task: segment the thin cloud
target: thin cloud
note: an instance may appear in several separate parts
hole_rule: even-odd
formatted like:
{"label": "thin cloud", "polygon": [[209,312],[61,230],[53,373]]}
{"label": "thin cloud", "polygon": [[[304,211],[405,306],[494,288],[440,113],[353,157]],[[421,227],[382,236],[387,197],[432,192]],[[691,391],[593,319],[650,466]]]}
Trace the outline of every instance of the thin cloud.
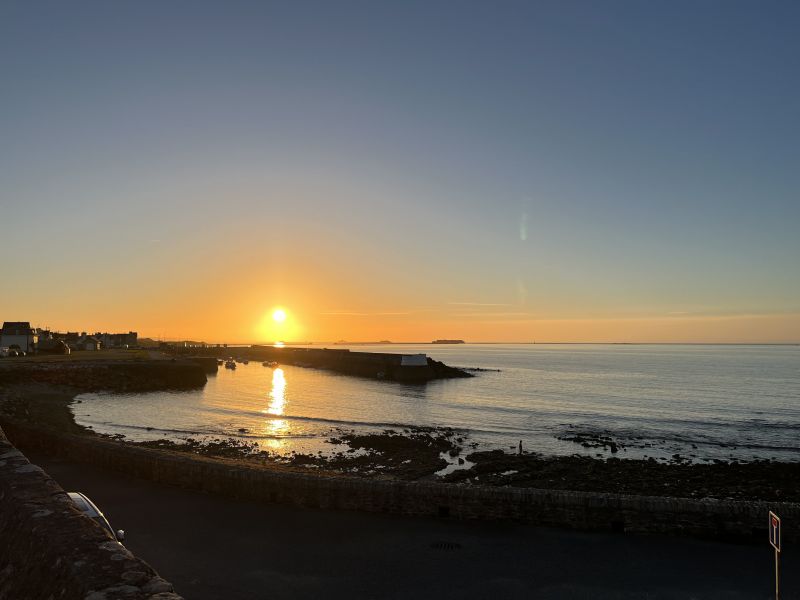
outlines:
{"label": "thin cloud", "polygon": [[487,303],[465,302],[449,302],[448,305],[465,306],[484,306],[488,307],[507,306],[512,306],[508,303]]}
{"label": "thin cloud", "polygon": [[407,312],[366,312],[344,311],[329,311],[320,313],[321,315],[332,316],[387,316],[408,315],[413,313]]}
{"label": "thin cloud", "polygon": [[456,316],[463,318],[499,318],[522,317],[532,318],[535,316],[530,313],[522,312],[483,312],[479,313],[456,313]]}

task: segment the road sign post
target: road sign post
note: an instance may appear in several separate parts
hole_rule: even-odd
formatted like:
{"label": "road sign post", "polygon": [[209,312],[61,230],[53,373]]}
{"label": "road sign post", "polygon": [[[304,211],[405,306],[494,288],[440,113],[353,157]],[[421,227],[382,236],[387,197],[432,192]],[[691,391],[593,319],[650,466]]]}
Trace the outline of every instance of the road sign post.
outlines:
{"label": "road sign post", "polygon": [[769,538],[770,544],[774,547],[775,555],[775,594],[776,600],[780,600],[780,580],[779,561],[781,549],[781,522],[779,517],[771,511],[769,513]]}

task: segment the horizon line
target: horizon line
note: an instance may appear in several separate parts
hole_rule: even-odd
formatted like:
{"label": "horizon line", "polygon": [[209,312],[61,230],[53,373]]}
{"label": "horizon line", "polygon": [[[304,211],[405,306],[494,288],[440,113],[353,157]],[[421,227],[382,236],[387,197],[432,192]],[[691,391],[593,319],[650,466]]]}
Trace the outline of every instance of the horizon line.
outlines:
{"label": "horizon line", "polygon": [[[520,342],[502,341],[465,341],[461,343],[435,343],[430,341],[317,341],[287,341],[281,342],[286,346],[323,345],[335,345],[339,346],[354,345],[422,345],[445,346],[484,345],[670,345],[719,346],[800,346],[800,341],[780,342],[692,342],[685,341],[667,342],[637,341],[633,342],[623,341],[541,341]],[[241,346],[249,345],[274,346],[276,342],[199,342],[211,345],[222,344]],[[171,341],[193,341],[176,339]]]}

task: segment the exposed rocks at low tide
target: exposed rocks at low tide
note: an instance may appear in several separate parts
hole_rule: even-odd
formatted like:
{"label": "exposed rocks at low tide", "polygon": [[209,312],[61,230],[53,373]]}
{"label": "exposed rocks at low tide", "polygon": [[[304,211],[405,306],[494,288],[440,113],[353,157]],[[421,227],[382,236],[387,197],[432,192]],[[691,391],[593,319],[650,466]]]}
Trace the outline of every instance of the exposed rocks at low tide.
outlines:
{"label": "exposed rocks at low tide", "polygon": [[573,442],[580,445],[585,448],[601,448],[615,454],[619,450],[622,445],[615,441],[611,436],[593,432],[584,432],[569,430],[566,433],[556,436],[557,439],[564,441]]}
{"label": "exposed rocks at low tide", "polygon": [[694,498],[755,499],[796,502],[800,500],[800,463],[786,463],[764,460],[745,463],[719,461],[713,464],[662,464],[653,459],[635,460],[612,458],[605,460],[582,456],[546,457],[536,454],[508,454],[500,450],[473,452],[465,458],[475,464],[471,469],[453,472],[443,479],[449,482],[476,485],[526,487],[548,489]]}
{"label": "exposed rocks at low tide", "polygon": [[[292,453],[288,455],[278,455],[260,449],[257,443],[244,441],[236,438],[201,440],[190,438],[181,442],[159,440],[129,443],[136,446],[187,453],[218,458],[237,459],[288,468],[333,474],[345,474],[362,477],[388,477],[401,480],[413,480],[429,478],[448,464],[441,454],[456,456],[461,452],[458,440],[463,440],[454,429],[446,428],[419,427],[398,431],[389,429],[379,433],[364,434],[351,431],[343,431],[328,440],[334,446],[338,448],[327,454]],[[120,435],[111,438],[121,440]]]}
{"label": "exposed rocks at low tide", "polygon": [[[150,448],[197,454],[203,456],[223,458],[246,459],[256,456],[266,456],[270,454],[261,452],[257,443],[253,442],[247,442],[233,438],[205,440],[201,441],[189,438],[181,442],[176,442],[164,439],[138,442],[127,442],[133,445]],[[122,441],[122,436],[117,435],[110,438]]]}
{"label": "exposed rocks at low tide", "polygon": [[[664,464],[655,460],[603,459],[576,455],[556,457],[529,453],[507,453],[501,450],[479,451],[460,457],[467,440],[458,432],[448,428],[420,428],[369,434],[344,431],[328,441],[341,449],[329,454],[293,454],[281,456],[260,450],[257,444],[236,439],[203,441],[190,439],[182,443],[160,440],[135,444],[140,446],[186,452],[212,457],[237,459],[327,475],[342,474],[361,477],[402,480],[434,480],[470,486],[515,487],[673,497],[790,501],[800,501],[800,463],[784,463],[765,460],[743,463],[718,461],[712,464],[689,464],[678,460]],[[442,455],[448,455],[471,467],[456,470],[442,477],[434,475],[449,464]]]}
{"label": "exposed rocks at low tide", "polygon": [[355,432],[346,432],[329,440],[333,444],[347,446],[345,450],[339,451],[330,456],[300,454],[293,456],[290,462],[296,465],[305,465],[365,476],[383,475],[403,480],[412,480],[428,478],[449,464],[440,456],[445,453],[455,456],[460,452],[456,432],[449,428],[429,428],[408,428],[402,431],[388,430],[378,434],[359,434]]}

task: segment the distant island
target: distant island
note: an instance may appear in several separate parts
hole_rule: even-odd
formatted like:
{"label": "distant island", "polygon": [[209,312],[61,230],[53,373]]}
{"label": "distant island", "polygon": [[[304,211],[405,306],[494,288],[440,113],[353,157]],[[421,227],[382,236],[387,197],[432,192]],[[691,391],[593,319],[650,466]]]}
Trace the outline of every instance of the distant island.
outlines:
{"label": "distant island", "polygon": [[339,340],[332,343],[335,345],[379,345],[392,344],[393,342],[389,340],[371,341],[352,342],[345,340]]}
{"label": "distant island", "polygon": [[465,342],[464,340],[458,339],[436,339],[438,340],[434,340],[430,343],[435,344],[464,344]]}

